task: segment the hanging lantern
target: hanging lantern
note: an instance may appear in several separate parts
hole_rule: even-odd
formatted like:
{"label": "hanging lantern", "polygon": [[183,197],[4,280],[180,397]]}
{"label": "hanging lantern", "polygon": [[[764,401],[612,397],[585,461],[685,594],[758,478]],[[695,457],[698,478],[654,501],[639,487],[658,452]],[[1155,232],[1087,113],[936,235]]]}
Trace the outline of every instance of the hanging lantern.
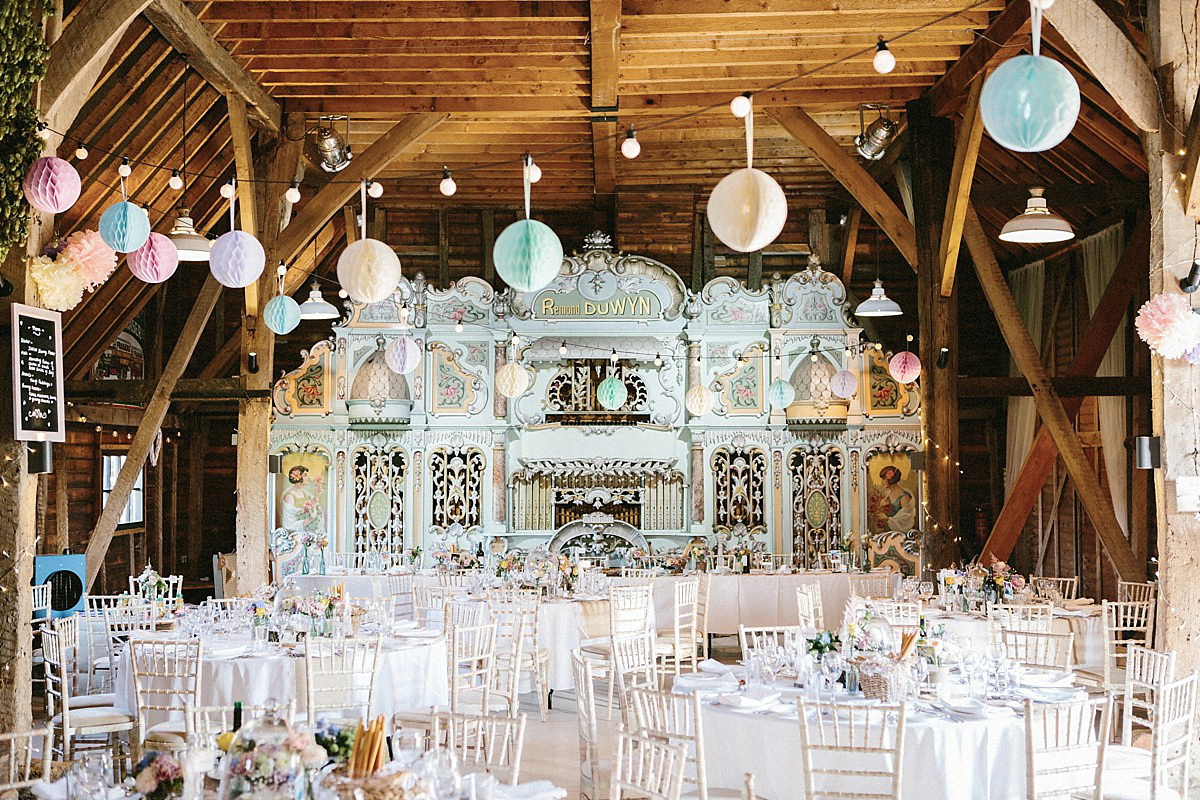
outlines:
{"label": "hanging lantern", "polygon": [[127,201],[121,201],[114,204],[104,211],[99,221],[99,231],[105,243],[114,250],[120,253],[129,253],[141,247],[148,239],[150,232],[150,223],[145,211],[134,203]]}
{"label": "hanging lantern", "polygon": [[412,336],[405,334],[393,340],[385,350],[385,360],[387,365],[392,371],[398,374],[408,374],[415,370],[420,361],[421,349],[420,345]]}
{"label": "hanging lantern", "polygon": [[624,382],[614,375],[609,375],[597,387],[596,393],[597,401],[601,406],[610,411],[615,411],[624,406],[628,398],[628,390]]}
{"label": "hanging lantern", "polygon": [[300,306],[291,296],[284,294],[273,296],[266,304],[262,313],[264,322],[271,331],[277,335],[285,335],[296,329],[300,321]]}
{"label": "hanging lantern", "polygon": [[773,381],[768,388],[767,393],[767,400],[771,407],[779,412],[785,410],[796,400],[796,392],[794,386],[788,381],[780,378]]}
{"label": "hanging lantern", "polygon": [[858,379],[854,372],[847,370],[840,370],[831,377],[830,384],[830,391],[837,397],[841,399],[849,399],[857,394],[858,386]]}
{"label": "hanging lantern", "polygon": [[168,236],[152,232],[143,246],[128,254],[127,263],[132,275],[149,284],[161,283],[171,277],[176,271],[179,261],[178,249]]}
{"label": "hanging lantern", "polygon": [[910,351],[906,350],[894,355],[889,362],[888,371],[892,378],[901,384],[910,384],[919,376],[921,369],[921,363],[918,357]]}
{"label": "hanging lantern", "polygon": [[714,188],[707,205],[707,217],[714,234],[725,245],[738,252],[751,252],[759,250],[772,242],[782,232],[787,216],[787,201],[783,190],[773,178],[760,170],[752,168],[744,168],[728,174]]}
{"label": "hanging lantern", "polygon": [[81,191],[80,175],[70,163],[60,158],[50,156],[37,159],[31,166],[26,175],[23,184],[24,195],[32,207],[40,212],[57,214],[66,211],[77,201]]}
{"label": "hanging lantern", "polygon": [[337,268],[339,282],[352,300],[358,303],[370,303],[379,302],[391,296],[397,287],[402,276],[401,264],[393,249],[383,242],[375,239],[362,238],[348,246],[339,257]]}
{"label": "hanging lantern", "polygon": [[564,256],[561,242],[553,230],[542,222],[531,219],[521,219],[507,226],[496,239],[493,250],[493,258],[496,271],[509,286],[518,291],[527,292],[537,291],[548,285],[558,276]]}
{"label": "hanging lantern", "polygon": [[511,399],[523,394],[529,388],[530,380],[528,373],[518,362],[510,361],[501,366],[496,372],[495,379],[496,389],[502,396]]}
{"label": "hanging lantern", "polygon": [[211,273],[222,285],[231,288],[242,288],[256,281],[262,273],[265,265],[265,253],[261,244],[255,237],[243,231],[231,230],[214,241],[211,248],[209,261]]}
{"label": "hanging lantern", "polygon": [[113,249],[106,244],[99,232],[91,230],[73,232],[66,240],[59,255],[60,258],[69,260],[80,277],[84,290],[91,291],[103,284],[116,269],[118,261],[117,256]]}
{"label": "hanging lantern", "polygon": [[713,393],[708,387],[701,384],[697,384],[691,387],[685,395],[685,407],[693,417],[702,417],[711,412],[715,404],[715,399]]}

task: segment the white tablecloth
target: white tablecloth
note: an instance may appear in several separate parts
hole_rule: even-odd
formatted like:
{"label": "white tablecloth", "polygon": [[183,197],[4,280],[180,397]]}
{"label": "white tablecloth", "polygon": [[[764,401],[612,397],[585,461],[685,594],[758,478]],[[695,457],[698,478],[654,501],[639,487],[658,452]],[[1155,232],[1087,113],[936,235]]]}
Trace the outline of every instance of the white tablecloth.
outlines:
{"label": "white tablecloth", "polygon": [[[1099,608],[1085,616],[1073,615],[1055,615],[1051,630],[1056,633],[1074,632],[1074,668],[1102,673],[1104,656],[1104,625],[1103,616]],[[986,651],[989,645],[988,622],[981,617],[956,614],[945,617],[935,614],[927,620],[934,625],[945,625],[947,638],[962,636],[968,638],[973,649]]]}
{"label": "white tablecloth", "polygon": [[291,575],[288,579],[294,582],[299,592],[306,594],[328,590],[340,584],[344,584],[347,595],[353,597],[385,597],[391,595],[389,576],[377,573],[370,574]]}
{"label": "white tablecloth", "polygon": [[[393,713],[448,704],[447,647],[444,638],[403,640],[385,639],[378,664],[371,714],[383,714],[389,722]],[[263,705],[270,699],[285,705],[295,698],[298,714],[305,709],[304,677],[305,668],[301,650],[296,650],[301,657],[282,655],[203,656],[201,683],[201,703],[205,705],[228,705],[238,701],[251,705]],[[129,654],[127,650],[120,660],[114,686],[118,703],[131,711],[135,708],[136,700]],[[206,638],[204,645],[206,650],[228,646],[234,642],[214,643]]]}

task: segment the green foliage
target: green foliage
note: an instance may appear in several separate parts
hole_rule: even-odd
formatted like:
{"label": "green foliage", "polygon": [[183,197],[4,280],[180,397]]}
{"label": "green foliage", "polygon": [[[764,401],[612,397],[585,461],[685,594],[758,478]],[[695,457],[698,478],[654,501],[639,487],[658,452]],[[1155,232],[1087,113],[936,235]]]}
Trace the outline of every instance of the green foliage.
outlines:
{"label": "green foliage", "polygon": [[37,83],[44,75],[49,56],[49,48],[45,41],[42,28],[43,14],[53,12],[53,5],[45,0],[3,0],[0,4],[0,257],[7,253],[9,248],[23,244],[27,233],[29,208],[23,196],[21,184],[30,165],[41,153],[44,143],[37,135],[34,96]]}

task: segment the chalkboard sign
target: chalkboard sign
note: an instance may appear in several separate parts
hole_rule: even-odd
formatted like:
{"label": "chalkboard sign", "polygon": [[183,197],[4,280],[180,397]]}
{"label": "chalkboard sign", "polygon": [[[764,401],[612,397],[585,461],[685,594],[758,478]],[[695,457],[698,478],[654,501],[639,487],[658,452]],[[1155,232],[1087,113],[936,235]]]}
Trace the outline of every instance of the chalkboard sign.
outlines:
{"label": "chalkboard sign", "polygon": [[14,416],[15,440],[65,442],[65,428],[61,344],[61,314],[55,312],[20,304],[12,304],[12,340]]}

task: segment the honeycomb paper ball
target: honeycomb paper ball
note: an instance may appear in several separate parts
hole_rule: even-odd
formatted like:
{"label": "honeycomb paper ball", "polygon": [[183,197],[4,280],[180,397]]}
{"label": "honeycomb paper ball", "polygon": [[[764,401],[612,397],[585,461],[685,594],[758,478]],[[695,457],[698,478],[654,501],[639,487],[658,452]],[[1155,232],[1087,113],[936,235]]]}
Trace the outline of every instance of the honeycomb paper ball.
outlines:
{"label": "honeycomb paper ball", "polygon": [[841,399],[849,399],[856,395],[858,390],[858,380],[856,375],[852,372],[848,370],[841,370],[833,375],[830,381],[830,390],[837,397]]}
{"label": "honeycomb paper ball", "polygon": [[529,386],[530,380],[528,373],[518,362],[512,361],[501,366],[496,372],[495,381],[497,391],[504,397],[511,399],[523,394]]}
{"label": "honeycomb paper ball", "polygon": [[44,213],[61,213],[69,209],[77,200],[81,191],[81,183],[79,174],[69,162],[56,157],[44,157],[36,160],[29,169],[23,183],[24,196],[33,208]]}
{"label": "honeycomb paper ball", "polygon": [[915,354],[906,350],[894,355],[889,362],[888,371],[892,378],[901,384],[910,384],[919,376],[921,369],[921,362]]}
{"label": "honeycomb paper ball", "polygon": [[988,134],[998,143],[1011,150],[1021,152],[1039,152],[1052,148],[1064,140],[1072,131],[1080,110],[1080,96],[1077,82],[1062,64],[1045,56],[1021,55],[1009,59],[996,68],[986,80],[980,98],[982,119]]}
{"label": "honeycomb paper ball", "polygon": [[134,276],[147,283],[160,283],[171,277],[175,272],[179,262],[178,251],[174,243],[165,235],[152,232],[144,245],[126,256],[128,267]]}
{"label": "honeycomb paper ball", "polygon": [[543,223],[533,219],[523,219],[508,225],[494,241],[493,258],[496,271],[511,288],[524,292],[537,291],[547,286],[558,276],[564,256],[562,244],[552,229]]}
{"label": "honeycomb paper ball", "polygon": [[796,393],[795,389],[791,383],[783,379],[776,379],[769,386],[767,392],[767,398],[768,402],[773,409],[780,411],[786,410],[796,399]]}
{"label": "honeycomb paper ball", "polygon": [[389,344],[385,352],[385,360],[388,367],[397,374],[408,374],[415,370],[419,363],[421,354],[421,345],[411,336],[406,334],[395,339]]}
{"label": "honeycomb paper ball", "polygon": [[696,417],[704,416],[711,412],[716,402],[712,392],[706,385],[693,385],[685,395],[685,406],[689,413]]}
{"label": "honeycomb paper ball", "polygon": [[150,222],[144,210],[132,202],[122,201],[114,204],[104,211],[99,222],[99,232],[105,243],[115,251],[121,253],[129,253],[144,245],[150,235]]}
{"label": "honeycomb paper ball", "polygon": [[300,306],[293,298],[287,295],[277,295],[267,302],[262,313],[263,319],[268,328],[277,335],[286,335],[297,327],[301,318]]}
{"label": "honeycomb paper ball", "polygon": [[628,390],[624,382],[615,376],[610,376],[601,381],[597,388],[597,400],[601,406],[610,411],[615,411],[623,407],[628,398]]}
{"label": "honeycomb paper ball", "polygon": [[78,273],[84,289],[90,291],[103,284],[116,269],[118,261],[116,253],[104,240],[98,231],[87,230],[74,232],[66,239],[59,256],[68,259]]}
{"label": "honeycomb paper ball", "polygon": [[398,285],[402,275],[401,263],[392,248],[380,240],[365,238],[350,244],[339,257],[337,268],[339,282],[352,300],[358,303],[375,303],[390,297]]}
{"label": "honeycomb paper ball", "polygon": [[254,282],[262,274],[265,264],[265,252],[260,242],[252,235],[243,231],[234,230],[221,235],[211,246],[209,264],[213,276],[224,286],[231,288],[242,288]]}
{"label": "honeycomb paper ball", "polygon": [[713,232],[720,241],[732,249],[741,252],[757,251],[772,242],[782,231],[787,217],[787,199],[781,187],[772,177],[757,169],[744,167],[724,177],[713,190],[707,205],[707,216]]}

